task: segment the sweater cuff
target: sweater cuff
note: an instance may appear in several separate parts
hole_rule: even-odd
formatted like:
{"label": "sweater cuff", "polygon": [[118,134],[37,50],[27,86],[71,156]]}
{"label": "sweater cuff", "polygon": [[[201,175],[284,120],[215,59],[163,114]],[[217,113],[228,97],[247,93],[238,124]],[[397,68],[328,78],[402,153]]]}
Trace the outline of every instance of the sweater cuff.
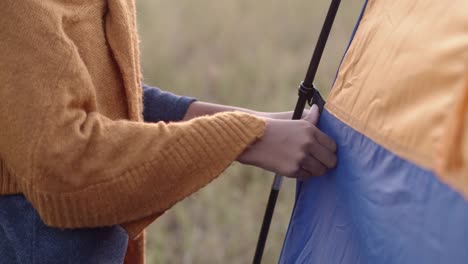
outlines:
{"label": "sweater cuff", "polygon": [[[131,238],[137,237],[141,230],[156,217],[189,195],[195,192],[216,178],[249,146],[263,135],[266,125],[264,120],[244,113],[234,112],[226,112],[207,117],[199,117],[186,122],[158,126],[154,125],[144,125],[148,134],[142,134],[153,139],[157,136],[159,145],[149,146],[146,153],[150,158],[138,162],[133,166],[122,170],[117,174],[107,180],[71,190],[59,191],[42,187],[26,178],[19,177],[11,172],[0,178],[0,189],[8,184],[13,179],[18,180],[17,192],[23,192],[39,213],[41,218],[46,225],[63,228],[95,227],[112,225],[123,223]],[[160,136],[162,132],[173,135],[169,138]]]}
{"label": "sweater cuff", "polygon": [[163,91],[158,88],[153,87],[143,84],[143,108],[144,106],[143,114],[145,122],[152,122],[154,123],[162,121],[165,122],[173,122],[182,120],[184,117],[190,104],[197,100],[190,97],[180,96],[173,94],[169,92]]}

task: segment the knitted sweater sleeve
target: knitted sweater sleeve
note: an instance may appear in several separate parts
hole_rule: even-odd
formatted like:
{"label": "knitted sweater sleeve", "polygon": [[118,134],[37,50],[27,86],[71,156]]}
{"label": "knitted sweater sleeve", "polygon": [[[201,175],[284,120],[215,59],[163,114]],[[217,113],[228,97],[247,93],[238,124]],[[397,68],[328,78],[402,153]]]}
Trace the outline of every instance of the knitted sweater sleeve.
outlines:
{"label": "knitted sweater sleeve", "polygon": [[86,67],[75,47],[56,30],[42,31],[36,26],[49,22],[38,20],[33,23],[28,34],[8,24],[8,20],[16,19],[7,15],[0,18],[2,37],[0,44],[0,99],[0,159],[2,163],[0,191],[11,187],[21,191],[33,205],[46,225],[63,228],[94,227],[125,223],[145,218],[161,212],[213,180],[228,166],[253,142],[263,135],[265,124],[263,120],[247,114],[233,112],[198,118],[188,122],[168,123],[143,123],[124,120],[112,120],[101,114],[97,106],[94,87]]}
{"label": "knitted sweater sleeve", "polygon": [[[144,109],[143,114],[145,122],[149,122],[156,123],[162,121],[164,122],[179,121],[183,119],[191,103],[197,100],[196,99],[183,96],[179,96],[169,92],[163,91],[161,89],[143,84],[143,103]],[[137,238],[140,233],[157,218],[165,212],[161,211],[146,217],[122,224],[131,238]],[[128,250],[132,251],[130,243],[130,247]]]}

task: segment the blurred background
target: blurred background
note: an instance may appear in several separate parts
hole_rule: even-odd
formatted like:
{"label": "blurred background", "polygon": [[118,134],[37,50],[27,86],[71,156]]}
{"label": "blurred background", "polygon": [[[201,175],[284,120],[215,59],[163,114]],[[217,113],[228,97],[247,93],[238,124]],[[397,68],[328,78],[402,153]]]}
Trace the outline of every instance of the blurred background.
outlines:
{"label": "blurred background", "polygon": [[[204,0],[137,0],[139,29],[141,41],[143,72],[146,83],[180,95],[192,96],[204,101],[239,106],[261,111],[291,111],[297,99],[297,86],[304,77],[330,2],[323,0],[228,0],[224,1]],[[210,185],[175,206],[150,226],[147,247],[147,263],[250,263],[252,260],[269,192],[274,174],[235,163],[228,170]],[[342,2],[316,78],[316,84],[323,94],[327,95],[363,4],[364,0]],[[287,178],[282,187],[264,254],[264,263],[277,263],[294,202],[295,182]]]}

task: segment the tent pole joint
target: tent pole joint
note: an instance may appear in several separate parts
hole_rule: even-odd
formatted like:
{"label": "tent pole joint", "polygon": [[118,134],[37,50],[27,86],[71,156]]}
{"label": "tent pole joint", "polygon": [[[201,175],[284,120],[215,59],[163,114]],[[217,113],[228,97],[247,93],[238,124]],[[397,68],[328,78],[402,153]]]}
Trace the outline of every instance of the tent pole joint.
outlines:
{"label": "tent pole joint", "polygon": [[320,112],[322,112],[325,104],[325,101],[318,90],[317,89],[314,84],[308,85],[307,85],[302,81],[299,86],[298,91],[299,97],[305,97],[307,102],[311,107],[314,103],[315,104],[319,107]]}

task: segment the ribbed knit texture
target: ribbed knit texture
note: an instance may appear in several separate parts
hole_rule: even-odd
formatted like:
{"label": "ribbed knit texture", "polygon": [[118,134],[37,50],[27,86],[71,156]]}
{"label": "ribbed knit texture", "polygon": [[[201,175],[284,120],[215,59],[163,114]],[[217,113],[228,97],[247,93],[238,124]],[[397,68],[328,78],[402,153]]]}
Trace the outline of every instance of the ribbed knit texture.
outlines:
{"label": "ribbed knit texture", "polygon": [[[175,203],[208,183],[218,175],[254,140],[262,134],[263,128],[263,123],[257,123],[255,118],[243,113],[224,113],[209,117],[197,118],[190,122],[176,123],[166,126],[170,131],[164,144],[159,143],[155,134],[155,145],[150,144],[142,149],[141,153],[143,162],[135,161],[135,168],[122,168],[121,174],[113,176],[106,181],[99,182],[75,189],[68,185],[64,186],[65,190],[56,187],[49,189],[47,185],[55,186],[54,177],[58,180],[63,180],[59,175],[45,176],[40,184],[35,184],[27,178],[15,174],[13,169],[3,169],[0,185],[3,194],[23,192],[33,204],[43,220],[48,225],[65,228],[88,227],[96,227],[123,223],[147,216],[153,213],[163,212]],[[81,176],[70,171],[69,177],[79,178]],[[159,150],[153,155],[145,155],[153,149]],[[111,166],[120,166],[113,162]],[[88,180],[94,182],[92,178]]]}
{"label": "ribbed knit texture", "polygon": [[47,225],[63,228],[96,227],[127,223],[126,227],[131,237],[135,237],[154,218],[185,197],[207,184],[222,172],[249,145],[264,134],[264,120],[242,113],[224,113],[195,119],[189,122],[142,124],[142,89],[134,4],[132,0],[118,0],[106,2],[100,0],[84,1],[1,0],[0,5],[0,84],[0,156],[0,194],[22,193],[29,200]]}

